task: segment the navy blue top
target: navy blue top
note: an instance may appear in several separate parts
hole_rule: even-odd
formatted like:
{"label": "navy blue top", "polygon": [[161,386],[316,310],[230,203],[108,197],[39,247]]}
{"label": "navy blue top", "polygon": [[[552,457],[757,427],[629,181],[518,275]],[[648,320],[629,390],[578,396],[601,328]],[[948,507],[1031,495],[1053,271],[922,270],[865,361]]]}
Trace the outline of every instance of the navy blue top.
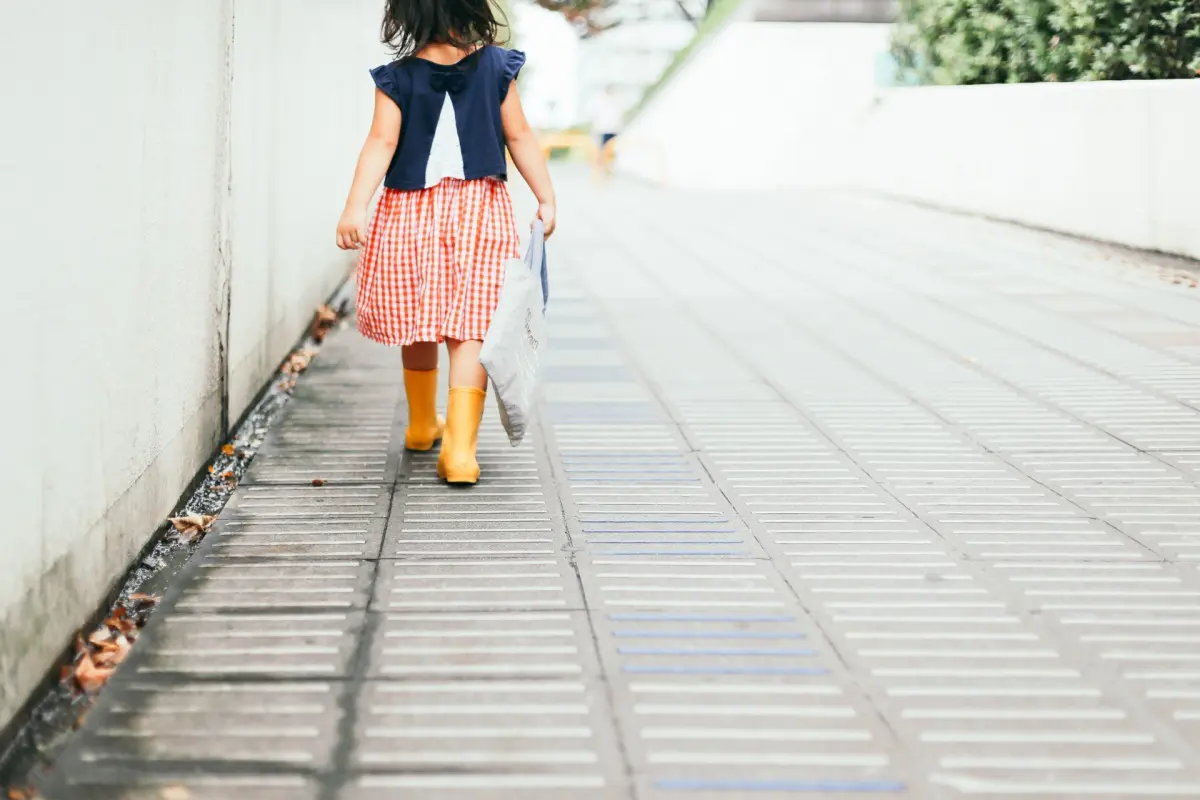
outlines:
{"label": "navy blue top", "polygon": [[500,108],[510,86],[525,62],[525,53],[490,45],[477,50],[454,65],[442,65],[416,57],[409,57],[373,69],[371,73],[378,88],[396,103],[402,114],[400,139],[384,183],[387,188],[405,190],[428,188],[448,177],[471,179],[487,177],[507,179],[507,164]]}

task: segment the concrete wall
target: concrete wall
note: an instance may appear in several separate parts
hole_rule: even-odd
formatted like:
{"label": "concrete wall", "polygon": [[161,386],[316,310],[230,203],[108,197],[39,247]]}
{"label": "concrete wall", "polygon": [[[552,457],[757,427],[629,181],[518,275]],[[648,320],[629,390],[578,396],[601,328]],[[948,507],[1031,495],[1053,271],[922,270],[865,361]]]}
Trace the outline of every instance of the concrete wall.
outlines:
{"label": "concrete wall", "polygon": [[618,147],[616,169],[624,174],[687,188],[726,188],[828,184],[843,177],[831,168],[830,153],[841,152],[846,136],[858,126],[876,96],[877,59],[888,50],[889,25],[860,23],[772,23],[733,21],[713,36],[630,124]]}
{"label": "concrete wall", "polygon": [[1134,247],[1200,258],[1200,226],[1193,221],[1200,202],[1200,159],[1191,140],[1200,128],[1200,80],[1112,82],[882,89],[878,84],[881,57],[887,52],[891,26],[880,24],[755,23],[739,19],[717,32],[633,121],[618,147],[616,169],[624,174],[681,187],[727,189],[773,187],[849,186]]}
{"label": "concrete wall", "polygon": [[58,3],[4,3],[0,9],[0,78],[6,121],[0,128],[0,260],[9,309],[1,412],[6,450],[0,488],[0,728],[11,717],[79,626],[97,607],[223,437],[222,419],[236,420],[305,327],[313,310],[346,275],[352,263],[332,246],[332,232],[370,116],[372,92],[366,69],[384,58],[375,40],[380,3],[368,0],[140,0],[114,4],[68,0]]}
{"label": "concrete wall", "polygon": [[888,90],[864,124],[853,148],[865,158],[843,161],[852,182],[875,191],[1120,244],[1200,258],[1200,228],[1195,219],[1200,204],[1200,157],[1196,155],[1195,131],[1200,130],[1200,80],[920,88]]}

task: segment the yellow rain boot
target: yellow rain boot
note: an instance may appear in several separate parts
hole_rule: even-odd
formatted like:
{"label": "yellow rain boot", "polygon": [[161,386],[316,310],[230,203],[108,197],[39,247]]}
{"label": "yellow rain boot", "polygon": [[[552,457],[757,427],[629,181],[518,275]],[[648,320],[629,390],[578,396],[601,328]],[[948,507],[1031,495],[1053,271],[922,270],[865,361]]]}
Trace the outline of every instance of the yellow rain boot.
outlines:
{"label": "yellow rain boot", "polygon": [[482,417],[486,395],[486,390],[474,388],[450,388],[447,425],[437,466],[439,476],[452,484],[474,484],[479,480],[480,470],[476,457],[478,432]]}
{"label": "yellow rain boot", "polygon": [[438,373],[436,369],[427,371],[415,371],[405,369],[404,374],[405,386],[409,411],[409,423],[405,433],[406,449],[423,452],[431,450],[437,441],[442,438],[445,427],[445,420],[437,415],[436,405]]}

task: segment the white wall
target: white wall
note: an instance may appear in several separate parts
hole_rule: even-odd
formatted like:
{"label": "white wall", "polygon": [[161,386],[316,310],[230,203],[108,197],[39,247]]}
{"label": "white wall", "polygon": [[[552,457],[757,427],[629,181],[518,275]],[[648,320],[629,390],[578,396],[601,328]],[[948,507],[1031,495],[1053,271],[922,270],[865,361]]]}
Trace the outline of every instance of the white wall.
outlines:
{"label": "white wall", "polygon": [[233,417],[240,415],[311,318],[313,309],[350,264],[332,244],[334,228],[343,207],[358,154],[370,124],[374,87],[367,70],[390,59],[377,40],[382,3],[376,0],[238,0],[234,54],[232,138],[233,238],[233,296],[230,338],[230,392]]}
{"label": "white wall", "polygon": [[632,122],[617,150],[617,170],[626,174],[688,188],[726,188],[825,184],[842,178],[830,168],[829,154],[860,121],[876,95],[876,58],[888,50],[889,26],[876,24],[762,23],[735,20],[713,36]]}
{"label": "white wall", "polygon": [[858,163],[852,181],[869,189],[951,208],[1121,244],[1200,258],[1200,228],[1195,219],[1200,203],[1200,156],[1196,155],[1195,132],[1200,129],[1200,80],[909,88],[888,91],[863,126],[854,150],[867,156],[856,162],[848,157],[842,163],[849,169]]}
{"label": "white wall", "polygon": [[[614,28],[580,43],[579,81],[577,87],[579,114],[572,124],[592,125],[596,104],[603,93],[611,87],[614,93],[613,100],[619,109],[628,110],[641,98],[648,87],[657,82],[677,53],[691,41],[695,34],[695,26],[683,18],[674,2],[668,2],[665,8],[656,8],[649,19],[630,18]],[[623,8],[624,1],[614,6],[614,12]]]}
{"label": "white wall", "polygon": [[[94,611],[223,437],[219,420],[238,417],[308,322],[313,308],[345,277],[351,263],[329,243],[369,117],[372,92],[366,68],[384,59],[374,42],[379,4],[372,0],[236,0],[218,0],[134,0],[118,4],[68,0],[55,4],[23,2],[0,4],[0,93],[5,103],[0,138],[0,261],[9,308],[0,407],[6,453],[0,475],[0,728],[10,718],[81,623]],[[226,291],[233,293],[226,342]]]}
{"label": "white wall", "polygon": [[1193,139],[1200,128],[1200,80],[1111,82],[882,89],[876,85],[879,57],[887,52],[890,26],[863,24],[756,23],[735,20],[716,33],[632,123],[618,148],[617,171],[675,186],[705,188],[849,186],[1129,246],[1200,258],[1200,227],[1194,220],[1200,204],[1200,162]]}

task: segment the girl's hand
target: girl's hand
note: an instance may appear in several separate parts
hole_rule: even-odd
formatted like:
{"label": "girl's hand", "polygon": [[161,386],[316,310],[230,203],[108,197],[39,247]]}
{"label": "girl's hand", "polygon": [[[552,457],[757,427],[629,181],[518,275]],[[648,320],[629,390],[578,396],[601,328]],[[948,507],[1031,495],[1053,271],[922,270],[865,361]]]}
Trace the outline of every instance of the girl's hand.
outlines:
{"label": "girl's hand", "polygon": [[344,250],[360,250],[367,242],[366,222],[366,214],[365,210],[348,209],[344,211],[337,228],[337,246]]}
{"label": "girl's hand", "polygon": [[540,203],[536,217],[544,222],[545,236],[548,240],[553,233],[556,227],[556,205],[553,203]]}

